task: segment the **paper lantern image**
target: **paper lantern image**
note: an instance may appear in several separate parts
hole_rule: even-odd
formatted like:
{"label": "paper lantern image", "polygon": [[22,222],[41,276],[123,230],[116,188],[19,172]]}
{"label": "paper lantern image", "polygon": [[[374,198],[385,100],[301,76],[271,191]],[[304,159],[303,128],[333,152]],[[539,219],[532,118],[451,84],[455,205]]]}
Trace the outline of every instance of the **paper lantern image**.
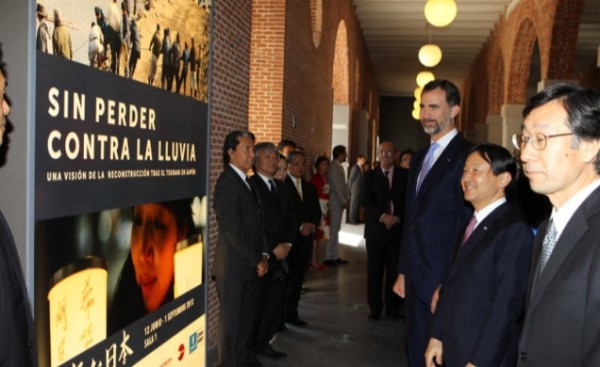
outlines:
{"label": "paper lantern image", "polygon": [[107,312],[107,270],[106,261],[99,257],[86,257],[69,264],[58,270],[51,278],[48,296],[49,303],[51,366],[55,367],[76,356],[106,338]]}
{"label": "paper lantern image", "polygon": [[202,284],[203,268],[203,252],[202,237],[199,235],[186,240],[180,241],[177,245],[177,249],[174,258],[174,297],[176,298],[194,288]]}

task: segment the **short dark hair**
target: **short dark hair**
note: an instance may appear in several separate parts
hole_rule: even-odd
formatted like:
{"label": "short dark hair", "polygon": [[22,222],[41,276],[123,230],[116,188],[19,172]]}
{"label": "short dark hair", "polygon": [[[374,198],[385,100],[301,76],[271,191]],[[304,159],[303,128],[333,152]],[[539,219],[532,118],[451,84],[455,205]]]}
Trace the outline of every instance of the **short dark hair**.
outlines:
{"label": "short dark hair", "polygon": [[[567,113],[567,127],[575,134],[571,144],[576,147],[580,140],[596,140],[600,139],[600,92],[596,89],[584,87],[570,83],[559,83],[547,87],[537,94],[530,98],[523,111],[523,117],[526,118],[533,110],[554,100],[561,102]],[[595,165],[596,172],[600,174],[600,155],[596,158]]]}
{"label": "short dark hair", "polygon": [[240,130],[236,130],[229,133],[226,137],[223,146],[223,160],[225,165],[229,164],[230,160],[229,153],[228,153],[230,149],[235,150],[240,141],[239,141],[241,137],[245,137],[250,138],[254,143],[255,137],[253,133],[249,131]]}
{"label": "short dark hair", "polygon": [[426,84],[423,88],[423,93],[427,91],[431,91],[437,89],[442,89],[445,93],[446,97],[446,101],[450,107],[451,106],[460,105],[461,99],[460,92],[456,85],[448,80],[442,79],[436,79]]}
{"label": "short dark hair", "polygon": [[287,162],[288,164],[292,162],[292,161],[296,156],[300,155],[304,158],[306,157],[304,152],[296,150],[290,153],[287,158]]}
{"label": "short dark hair", "polygon": [[405,149],[400,152],[400,159],[402,159],[404,155],[410,154],[413,155],[416,153],[411,149]]}
{"label": "short dark hair", "polygon": [[321,162],[325,161],[329,162],[329,158],[325,156],[318,156],[315,162],[315,169],[317,169]]}
{"label": "short dark hair", "polygon": [[333,159],[335,159],[339,157],[341,155],[346,152],[346,147],[342,145],[338,145],[334,147],[332,153]]}
{"label": "short dark hair", "polygon": [[363,154],[358,154],[357,156],[357,160],[362,159],[366,159],[366,156]]}
{"label": "short dark hair", "polygon": [[256,154],[257,154],[263,151],[272,151],[276,153],[278,153],[276,147],[273,143],[269,142],[262,142],[255,145],[255,150]]}
{"label": "short dark hair", "polygon": [[490,143],[484,143],[472,147],[468,155],[475,153],[479,155],[483,159],[490,164],[493,174],[497,176],[503,173],[508,172],[511,176],[511,180],[510,187],[515,182],[517,173],[517,162],[511,153],[505,147]]}
{"label": "short dark hair", "polygon": [[292,146],[295,150],[297,146],[295,142],[291,140],[284,139],[282,140],[281,140],[277,146],[277,150],[280,152],[287,146]]}

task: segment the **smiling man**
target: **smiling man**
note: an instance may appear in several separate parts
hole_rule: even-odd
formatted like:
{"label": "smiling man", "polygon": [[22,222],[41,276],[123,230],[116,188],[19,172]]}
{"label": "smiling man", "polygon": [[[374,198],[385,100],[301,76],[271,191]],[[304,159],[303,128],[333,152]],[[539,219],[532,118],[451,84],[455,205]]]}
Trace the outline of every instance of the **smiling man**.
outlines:
{"label": "smiling man", "polygon": [[526,175],[533,191],[547,196],[553,207],[550,219],[541,225],[535,241],[528,286],[527,303],[523,329],[520,339],[518,366],[600,366],[600,270],[600,92],[570,84],[558,84],[549,87],[531,98],[523,112],[525,118],[521,134],[513,138],[516,147],[520,149],[520,158]]}
{"label": "smiling man", "polygon": [[517,358],[517,343],[525,302],[526,283],[532,250],[533,234],[517,209],[508,203],[505,196],[507,188],[513,183],[517,170],[516,162],[507,149],[493,144],[482,144],[473,148],[466,160],[461,181],[465,199],[473,205],[475,212],[462,234],[457,238],[450,264],[442,281],[438,298],[434,296],[431,309],[435,313],[431,336],[426,353],[426,362],[428,367],[442,364],[442,358],[446,366],[514,366]]}

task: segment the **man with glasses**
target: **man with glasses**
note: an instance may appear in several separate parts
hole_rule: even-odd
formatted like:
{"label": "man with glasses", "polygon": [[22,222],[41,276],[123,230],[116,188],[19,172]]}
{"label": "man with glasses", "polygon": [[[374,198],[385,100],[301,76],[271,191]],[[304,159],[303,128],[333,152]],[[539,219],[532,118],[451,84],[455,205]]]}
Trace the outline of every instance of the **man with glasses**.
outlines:
{"label": "man with glasses", "polygon": [[530,99],[523,112],[525,118],[521,134],[513,139],[519,149],[524,170],[533,191],[546,195],[554,207],[550,219],[541,225],[534,246],[528,284],[527,304],[523,328],[520,338],[518,366],[600,366],[600,259],[600,103],[600,95],[598,91],[569,84],[558,84],[549,87]]}
{"label": "man with glasses", "polygon": [[394,293],[392,288],[395,281],[398,255],[402,233],[402,221],[404,214],[408,170],[394,166],[394,159],[395,147],[391,142],[385,141],[379,145],[378,156],[381,163],[380,168],[368,171],[365,175],[361,187],[361,199],[364,204],[366,214],[364,236],[366,240],[367,260],[367,298],[370,311],[368,320],[375,321],[380,319],[384,304],[387,316],[391,318],[399,318],[401,314],[401,299]]}

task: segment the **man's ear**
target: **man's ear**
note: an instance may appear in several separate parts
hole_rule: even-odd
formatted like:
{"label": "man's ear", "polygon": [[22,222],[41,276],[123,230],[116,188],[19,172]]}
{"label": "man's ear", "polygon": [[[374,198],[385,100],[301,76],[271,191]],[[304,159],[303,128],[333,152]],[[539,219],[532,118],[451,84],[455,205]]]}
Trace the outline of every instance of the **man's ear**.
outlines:
{"label": "man's ear", "polygon": [[600,153],[600,140],[595,139],[593,140],[581,140],[579,144],[580,144],[580,149],[583,155],[582,158],[585,163],[594,163]]}
{"label": "man's ear", "polygon": [[498,187],[501,188],[505,188],[509,185],[512,180],[512,177],[510,173],[508,172],[503,172],[497,176],[499,180],[498,181]]}
{"label": "man's ear", "polygon": [[455,118],[459,113],[460,111],[460,107],[459,105],[455,105],[450,108],[450,114],[451,118]]}

